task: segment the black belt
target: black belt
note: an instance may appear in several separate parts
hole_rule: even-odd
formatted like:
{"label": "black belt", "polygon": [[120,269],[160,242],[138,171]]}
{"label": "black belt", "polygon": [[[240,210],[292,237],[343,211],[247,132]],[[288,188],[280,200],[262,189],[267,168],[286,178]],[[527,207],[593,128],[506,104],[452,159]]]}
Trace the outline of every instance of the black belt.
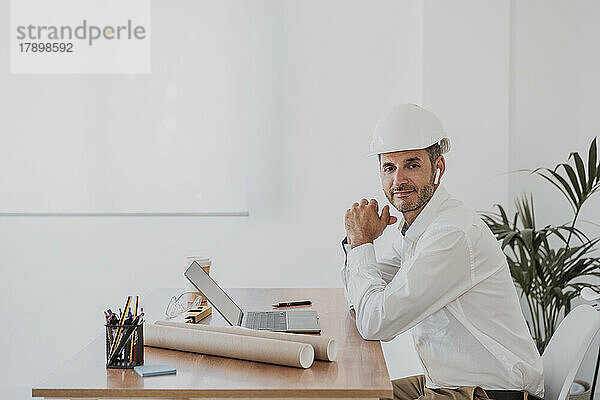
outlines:
{"label": "black belt", "polygon": [[[490,399],[497,400],[525,400],[525,392],[518,390],[484,390]],[[528,399],[533,400],[538,399],[535,395],[528,394]]]}

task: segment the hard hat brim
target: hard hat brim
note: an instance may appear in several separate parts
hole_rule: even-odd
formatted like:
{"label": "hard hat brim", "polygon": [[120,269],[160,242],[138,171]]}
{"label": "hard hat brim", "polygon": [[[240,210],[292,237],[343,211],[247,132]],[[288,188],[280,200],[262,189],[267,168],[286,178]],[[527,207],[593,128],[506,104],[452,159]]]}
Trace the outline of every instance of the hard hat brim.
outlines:
{"label": "hard hat brim", "polygon": [[430,144],[426,146],[407,147],[399,148],[390,146],[389,148],[378,149],[376,152],[372,151],[366,155],[369,157],[376,155],[405,151],[418,150],[424,150],[429,147],[439,142],[441,149],[441,155],[449,152],[451,147],[450,146],[450,139],[447,137],[443,137],[438,141]]}

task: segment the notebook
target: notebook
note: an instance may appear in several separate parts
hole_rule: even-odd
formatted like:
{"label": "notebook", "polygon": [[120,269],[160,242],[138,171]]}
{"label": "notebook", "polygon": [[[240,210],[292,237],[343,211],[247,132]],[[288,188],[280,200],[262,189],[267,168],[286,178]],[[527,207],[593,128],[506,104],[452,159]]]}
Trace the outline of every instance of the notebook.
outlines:
{"label": "notebook", "polygon": [[153,365],[143,365],[134,367],[135,372],[142,377],[154,376],[170,374],[175,374],[176,372],[175,368],[168,364],[155,364]]}

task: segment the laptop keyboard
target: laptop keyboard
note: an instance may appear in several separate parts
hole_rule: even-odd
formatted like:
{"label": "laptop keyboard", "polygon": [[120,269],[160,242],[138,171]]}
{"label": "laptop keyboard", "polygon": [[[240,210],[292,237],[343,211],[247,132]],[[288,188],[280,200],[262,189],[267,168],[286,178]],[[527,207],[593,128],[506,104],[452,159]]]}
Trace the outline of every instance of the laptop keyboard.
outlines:
{"label": "laptop keyboard", "polygon": [[270,330],[274,331],[285,330],[287,329],[286,318],[286,312],[281,312],[275,311],[273,312],[250,312],[246,313],[245,326],[248,328],[262,330]]}

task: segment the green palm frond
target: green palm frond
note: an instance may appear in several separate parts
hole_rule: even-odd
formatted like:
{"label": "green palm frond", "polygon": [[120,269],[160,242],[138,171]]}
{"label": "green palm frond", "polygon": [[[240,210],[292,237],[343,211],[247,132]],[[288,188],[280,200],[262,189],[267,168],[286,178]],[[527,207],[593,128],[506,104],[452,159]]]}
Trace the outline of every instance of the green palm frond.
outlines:
{"label": "green palm frond", "polygon": [[[573,161],[573,165],[566,163],[560,163],[554,169],[544,168],[536,168],[529,173],[539,175],[560,190],[567,200],[576,215],[587,199],[600,190],[600,167],[597,156],[597,139],[593,138],[588,151],[587,170],[584,162],[579,153],[575,152],[570,153],[568,160]],[[566,176],[560,174],[561,170]]]}
{"label": "green palm frond", "polygon": [[576,152],[570,153],[567,163],[561,163],[553,168],[539,168],[528,171],[549,182],[565,196],[574,213],[572,220],[564,224],[537,227],[536,222],[533,195],[522,194],[515,199],[515,212],[511,217],[500,204],[493,205],[497,212],[482,213],[481,217],[500,243],[507,258],[508,265],[514,282],[521,290],[521,296],[526,300],[531,315],[530,330],[541,353],[544,349],[562,317],[570,312],[572,302],[584,287],[599,288],[589,283],[582,282],[582,278],[600,277],[600,258],[593,255],[600,241],[600,237],[591,238],[576,226],[578,216],[584,204],[589,198],[600,190],[600,167],[597,150],[597,141],[594,137],[589,148],[586,161]]}

